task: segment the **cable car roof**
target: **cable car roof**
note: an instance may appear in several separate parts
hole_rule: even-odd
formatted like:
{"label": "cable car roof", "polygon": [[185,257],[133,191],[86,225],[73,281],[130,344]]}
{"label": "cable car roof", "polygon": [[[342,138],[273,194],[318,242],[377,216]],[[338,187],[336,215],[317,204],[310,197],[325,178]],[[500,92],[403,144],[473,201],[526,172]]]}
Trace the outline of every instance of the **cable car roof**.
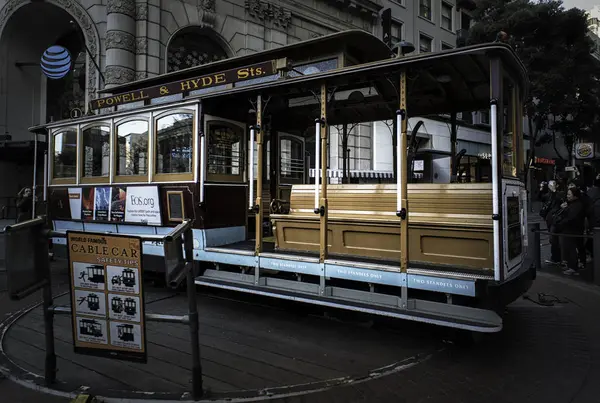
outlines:
{"label": "cable car roof", "polygon": [[268,60],[281,58],[285,57],[292,61],[311,59],[317,59],[325,56],[343,52],[354,59],[359,63],[365,63],[388,58],[391,50],[379,39],[373,35],[363,30],[347,30],[295,43],[246,55],[233,57],[161,75],[154,77],[100,90],[98,94],[113,94],[131,91],[173,81],[183,80],[201,75],[212,73],[262,62]]}
{"label": "cable car roof", "polygon": [[[444,51],[384,60],[303,76],[278,80],[273,82],[226,90],[202,95],[203,108],[206,113],[220,112],[219,116],[247,121],[248,101],[259,94],[270,98],[270,113],[274,118],[273,125],[281,129],[291,130],[311,124],[320,113],[318,103],[309,101],[320,91],[320,85],[325,81],[329,90],[335,88],[338,94],[344,92],[347,96],[336,99],[328,110],[328,120],[330,124],[374,121],[391,119],[398,108],[398,88],[400,71],[407,70],[407,111],[409,116],[421,116],[454,112],[474,111],[489,108],[490,98],[490,60],[494,57],[500,58],[503,66],[505,90],[512,81],[519,86],[521,99],[525,98],[528,88],[527,74],[524,66],[510,46],[500,43],[488,43]],[[302,98],[305,104],[292,107],[292,103]],[[363,95],[351,96],[358,91]],[[505,92],[505,103],[509,94]]]}

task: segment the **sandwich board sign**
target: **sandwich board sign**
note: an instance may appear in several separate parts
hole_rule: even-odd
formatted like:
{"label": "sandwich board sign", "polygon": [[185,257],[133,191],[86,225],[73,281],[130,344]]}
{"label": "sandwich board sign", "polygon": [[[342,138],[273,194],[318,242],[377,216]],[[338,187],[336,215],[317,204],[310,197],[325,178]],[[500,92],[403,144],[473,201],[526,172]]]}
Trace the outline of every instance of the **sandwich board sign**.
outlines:
{"label": "sandwich board sign", "polygon": [[75,352],[85,354],[146,363],[147,357],[144,311],[142,252],[142,240],[138,237],[67,231],[67,240],[69,263],[73,336]]}

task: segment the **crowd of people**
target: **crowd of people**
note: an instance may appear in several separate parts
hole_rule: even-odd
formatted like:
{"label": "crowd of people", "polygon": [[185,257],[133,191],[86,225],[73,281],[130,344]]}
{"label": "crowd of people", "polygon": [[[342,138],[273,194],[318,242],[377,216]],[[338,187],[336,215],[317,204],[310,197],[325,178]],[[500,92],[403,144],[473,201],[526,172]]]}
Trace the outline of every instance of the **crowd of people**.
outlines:
{"label": "crowd of people", "polygon": [[547,263],[563,266],[565,275],[579,275],[581,269],[585,269],[585,264],[593,259],[593,243],[591,237],[586,238],[582,235],[590,234],[594,228],[600,227],[600,174],[595,179],[592,187],[588,188],[576,179],[566,183],[553,180],[540,183],[540,196],[543,204],[539,214],[545,221],[550,234],[551,256]]}

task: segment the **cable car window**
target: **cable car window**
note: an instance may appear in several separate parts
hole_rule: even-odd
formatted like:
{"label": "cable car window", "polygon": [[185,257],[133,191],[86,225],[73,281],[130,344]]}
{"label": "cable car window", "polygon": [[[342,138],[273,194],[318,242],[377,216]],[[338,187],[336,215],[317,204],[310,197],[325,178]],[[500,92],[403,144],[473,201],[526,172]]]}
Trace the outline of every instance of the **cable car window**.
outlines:
{"label": "cable car window", "polygon": [[302,142],[296,139],[288,138],[282,138],[280,143],[281,149],[280,153],[281,157],[280,164],[281,164],[280,173],[281,180],[290,179],[294,179],[301,180],[304,176],[304,163],[303,146]]}
{"label": "cable car window", "polygon": [[54,153],[53,160],[53,178],[76,178],[77,130],[66,130],[58,133],[54,135],[53,142]]}
{"label": "cable car window", "polygon": [[82,177],[106,177],[109,175],[110,159],[109,155],[110,145],[110,128],[107,126],[95,126],[84,129],[82,133],[83,149],[83,153],[82,157],[83,163],[83,168]]}
{"label": "cable car window", "polygon": [[194,115],[186,113],[176,113],[158,119],[156,124],[157,134],[156,173],[192,173],[193,160],[192,156],[194,123]]}
{"label": "cable car window", "polygon": [[208,179],[225,180],[232,180],[236,176],[241,177],[243,170],[242,163],[243,149],[243,133],[242,129],[224,124],[216,124],[214,123],[209,125],[208,153],[207,174],[212,177]]}
{"label": "cable car window", "polygon": [[116,168],[118,176],[148,175],[148,134],[149,126],[147,121],[143,120],[137,120],[131,121],[121,124],[117,127],[117,136],[118,140]]}

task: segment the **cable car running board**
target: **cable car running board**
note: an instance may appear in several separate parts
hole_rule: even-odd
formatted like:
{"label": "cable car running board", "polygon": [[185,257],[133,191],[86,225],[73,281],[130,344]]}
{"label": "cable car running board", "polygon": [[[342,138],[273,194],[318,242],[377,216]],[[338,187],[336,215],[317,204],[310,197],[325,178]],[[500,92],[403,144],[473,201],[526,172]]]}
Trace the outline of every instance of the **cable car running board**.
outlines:
{"label": "cable car running board", "polygon": [[[368,314],[421,322],[436,325],[455,328],[477,332],[488,333],[498,332],[502,330],[502,319],[493,311],[421,300],[409,300],[410,309],[374,303],[369,303],[338,296],[319,296],[309,290],[300,291],[274,284],[270,285],[257,286],[241,281],[234,281],[200,276],[194,281],[198,285],[288,300],[297,302],[323,306],[331,308],[349,310]],[[342,289],[350,294],[355,290]],[[335,294],[344,294],[340,292]]]}

